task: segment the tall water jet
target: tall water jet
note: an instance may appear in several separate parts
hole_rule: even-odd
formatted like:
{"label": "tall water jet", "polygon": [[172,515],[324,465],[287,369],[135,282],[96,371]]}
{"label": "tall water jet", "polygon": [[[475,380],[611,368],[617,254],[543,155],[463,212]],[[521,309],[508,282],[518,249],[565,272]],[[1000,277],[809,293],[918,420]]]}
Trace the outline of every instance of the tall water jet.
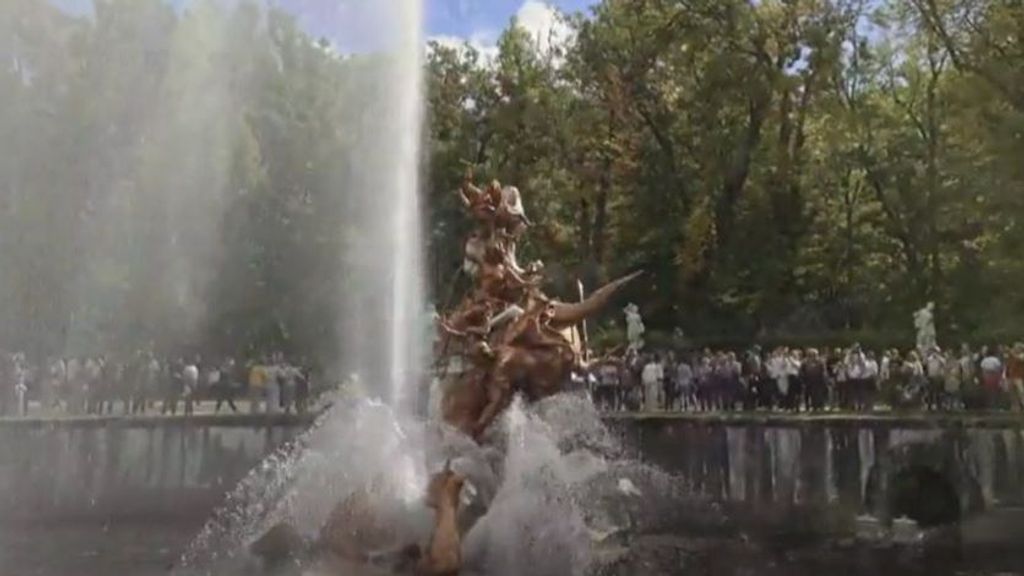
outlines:
{"label": "tall water jet", "polygon": [[390,189],[395,201],[391,227],[395,248],[391,258],[392,288],[389,380],[391,400],[396,407],[409,409],[408,388],[417,385],[421,359],[419,319],[424,307],[422,252],[419,194],[420,139],[423,119],[422,74],[422,0],[395,0],[398,6],[397,24],[398,37],[391,94],[396,133],[395,168]]}
{"label": "tall water jet", "polygon": [[339,192],[348,195],[357,232],[351,235],[343,265],[348,273],[341,331],[345,345],[342,363],[357,372],[370,393],[405,411],[410,401],[408,390],[415,384],[421,363],[419,340],[421,333],[417,326],[424,307],[420,207],[418,201],[421,126],[423,114],[422,81],[422,59],[423,45],[421,0],[387,0],[358,7],[356,21],[377,33],[368,46],[375,54],[368,58],[368,65],[358,71],[357,107],[363,106],[355,149],[349,159],[351,176]]}
{"label": "tall water jet", "polygon": [[413,390],[420,385],[423,367],[421,318],[425,309],[419,196],[420,140],[423,111],[422,83],[423,47],[421,0],[375,0],[349,4],[347,27],[353,27],[353,54],[345,57],[348,83],[337,96],[345,105],[343,129],[350,145],[337,160],[345,176],[334,183],[345,212],[338,226],[344,240],[338,262],[343,275],[339,324],[342,343],[340,366],[358,378],[361,399],[340,393],[312,429],[285,451],[270,458],[243,480],[186,552],[182,561],[187,569],[205,568],[233,558],[267,529],[284,521],[309,536],[322,527],[337,504],[379,482],[406,503],[419,500],[427,480],[423,422],[413,417]]}

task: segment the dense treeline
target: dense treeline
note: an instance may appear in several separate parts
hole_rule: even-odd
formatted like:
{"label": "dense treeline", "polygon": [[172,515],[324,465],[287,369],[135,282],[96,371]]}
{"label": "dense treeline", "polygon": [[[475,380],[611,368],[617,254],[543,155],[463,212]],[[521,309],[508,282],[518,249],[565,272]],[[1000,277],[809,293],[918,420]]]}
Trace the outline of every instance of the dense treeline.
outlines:
{"label": "dense treeline", "polygon": [[[649,281],[633,292],[650,323],[668,333],[679,324],[694,338],[742,341],[759,334],[764,339],[823,338],[825,334],[909,340],[911,312],[933,299],[939,307],[940,331],[948,337],[991,338],[1020,335],[1023,232],[1018,221],[1024,214],[1024,4],[1003,0],[686,0],[603,1],[588,15],[570,18],[572,40],[559,49],[541,50],[521,29],[505,31],[492,62],[468,49],[436,49],[430,62],[433,193],[442,195],[456,184],[461,160],[482,164],[482,172],[521,184],[538,227],[533,234],[533,253],[593,282],[639,266],[649,271]],[[455,255],[454,235],[442,235],[436,252]],[[431,203],[447,223],[450,204],[438,197]]]}
{"label": "dense treeline", "polygon": [[[519,185],[535,225],[521,259],[543,258],[559,294],[572,295],[577,276],[590,286],[626,270],[645,268],[649,276],[628,296],[641,304],[649,326],[667,332],[680,325],[693,337],[732,340],[874,333],[904,339],[914,308],[936,301],[941,333],[968,338],[1010,337],[1021,332],[1024,233],[1017,221],[1024,212],[1024,6],[1008,0],[604,0],[588,14],[568,16],[559,37],[541,42],[513,24],[502,34],[494,53],[434,44],[428,52],[425,196],[429,221],[430,275],[436,299],[444,303],[459,286],[456,276],[465,224],[454,196],[468,162],[479,176]],[[355,270],[360,225],[351,208],[364,191],[343,189],[368,108],[363,85],[374,56],[337,56],[326,43],[308,37],[290,16],[242,2],[231,9],[203,0],[179,14],[158,0],[104,0],[90,17],[70,17],[37,0],[13,0],[0,5],[0,135],[0,343],[40,354],[66,350],[96,351],[188,342],[229,350],[283,349],[331,359],[339,348],[339,319],[348,317],[339,294]]]}
{"label": "dense treeline", "polygon": [[202,0],[180,14],[160,0],[106,0],[96,3],[94,15],[73,18],[38,0],[3,1],[0,11],[0,50],[6,57],[0,69],[0,196],[0,334],[3,346],[36,354],[122,352],[151,346],[169,353],[198,350],[243,353],[277,350],[329,359],[338,355],[337,319],[341,314],[343,244],[360,231],[345,206],[353,196],[338,189],[348,176],[351,143],[360,138],[359,113],[367,109],[357,88],[370,78],[359,70],[373,64],[368,57],[340,60],[325,42],[311,40],[290,16],[243,2],[228,11],[222,2]]}

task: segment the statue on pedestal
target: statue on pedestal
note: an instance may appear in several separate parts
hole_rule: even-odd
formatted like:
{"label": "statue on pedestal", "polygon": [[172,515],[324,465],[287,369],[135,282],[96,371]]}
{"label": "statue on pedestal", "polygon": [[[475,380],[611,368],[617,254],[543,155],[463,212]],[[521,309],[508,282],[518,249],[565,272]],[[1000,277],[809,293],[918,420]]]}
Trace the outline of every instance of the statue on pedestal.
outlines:
{"label": "statue on pedestal", "polygon": [[623,309],[626,319],[627,351],[638,352],[644,347],[643,335],[645,332],[645,327],[637,305],[630,303]]}
{"label": "statue on pedestal", "polygon": [[914,324],[916,331],[916,341],[917,347],[920,352],[925,353],[937,347],[937,338],[934,320],[934,312],[935,306],[933,302],[929,302],[926,306],[914,313]]}

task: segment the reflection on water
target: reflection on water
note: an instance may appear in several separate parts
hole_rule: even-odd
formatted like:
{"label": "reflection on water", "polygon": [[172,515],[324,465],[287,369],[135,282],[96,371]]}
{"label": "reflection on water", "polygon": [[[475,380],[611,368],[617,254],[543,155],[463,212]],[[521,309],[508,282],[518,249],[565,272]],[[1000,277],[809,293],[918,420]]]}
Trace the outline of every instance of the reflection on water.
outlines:
{"label": "reflection on water", "polygon": [[58,524],[0,527],[0,564],[3,574],[26,576],[118,576],[147,576],[166,575],[190,539],[200,527],[202,518],[195,522],[123,522],[106,524],[69,522]]}
{"label": "reflection on water", "polygon": [[[1024,538],[1024,445],[1020,430],[965,430],[942,432],[863,427],[662,424],[646,427],[642,422],[617,431],[627,445],[622,456],[608,447],[616,445],[598,419],[571,397],[539,405],[533,417],[520,414],[519,431],[542,435],[519,443],[524,450],[511,450],[505,473],[531,489],[500,493],[495,507],[506,511],[481,525],[488,537],[467,539],[517,558],[526,555],[509,544],[515,518],[529,515],[568,521],[554,550],[569,549],[581,534],[577,520],[584,520],[591,536],[604,538],[595,553],[600,576],[687,574],[831,576],[826,572],[874,575],[1024,573],[1024,552],[1014,549]],[[275,432],[196,427],[178,430],[91,429],[26,432],[7,445],[8,466],[0,466],[0,487],[19,488],[0,492],[0,575],[167,575],[202,524],[210,507],[200,505],[223,494],[245,467],[284,439]],[[962,502],[965,520],[960,541],[945,533],[940,546],[870,544],[853,538],[857,517],[877,510],[876,503],[887,501],[887,491],[904,470],[925,464],[948,479],[952,499]],[[577,487],[566,513],[518,496],[535,494],[538,477]],[[620,499],[616,485],[623,478],[631,479],[643,497]],[[327,494],[320,482],[307,483],[301,493]],[[368,459],[351,455],[326,460],[337,464]],[[630,459],[629,453],[669,473],[671,477]],[[60,471],[61,484],[47,478],[46,469]],[[12,514],[35,509],[36,516]],[[299,514],[316,525],[315,515]],[[546,474],[533,474],[539,462]],[[302,474],[310,482],[319,474]]]}
{"label": "reflection on water", "polygon": [[[633,537],[626,546],[609,545],[602,555],[618,558],[598,572],[603,576],[717,575],[726,576],[823,576],[852,574],[868,576],[896,576],[954,574],[987,575],[1024,574],[1024,554],[1019,550],[978,545],[964,548],[871,546],[840,538],[822,540],[804,536],[797,538],[781,535],[754,538],[734,535],[703,537],[697,535],[651,534]],[[185,523],[130,522],[115,524],[80,524],[50,525],[0,530],[0,561],[5,573],[23,576],[112,576],[116,575],[149,576],[166,575],[197,529],[197,525]]]}

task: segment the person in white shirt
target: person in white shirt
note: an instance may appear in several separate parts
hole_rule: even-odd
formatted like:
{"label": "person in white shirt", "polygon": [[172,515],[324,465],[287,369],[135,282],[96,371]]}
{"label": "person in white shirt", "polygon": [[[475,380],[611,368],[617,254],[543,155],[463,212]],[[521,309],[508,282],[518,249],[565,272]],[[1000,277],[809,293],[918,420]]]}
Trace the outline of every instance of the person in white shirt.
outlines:
{"label": "person in white shirt", "polygon": [[83,374],[83,379],[86,402],[86,413],[97,413],[101,408],[99,391],[100,391],[102,371],[102,366],[99,360],[93,357],[89,357],[84,363]]}
{"label": "person in white shirt", "polygon": [[980,363],[982,386],[985,396],[985,407],[990,410],[998,408],[1001,403],[1001,399],[1003,391],[1003,365],[1001,360],[993,353],[989,353],[984,356]]}
{"label": "person in white shirt", "polygon": [[846,383],[839,389],[840,405],[842,409],[857,409],[861,403],[860,399],[864,393],[865,364],[866,359],[859,345],[855,344],[847,353],[843,364],[846,372]]}
{"label": "person in white shirt", "polygon": [[879,379],[881,383],[888,383],[891,379],[892,356],[889,351],[884,351],[882,357],[879,373]]}
{"label": "person in white shirt", "polygon": [[280,353],[274,353],[272,357],[272,362],[266,366],[266,393],[267,413],[278,413],[281,409],[281,376],[283,368],[283,355]]}
{"label": "person in white shirt", "polygon": [[657,356],[652,356],[644,366],[641,375],[641,379],[644,389],[644,402],[646,411],[658,411],[662,405],[662,382],[664,378],[663,366]]}
{"label": "person in white shirt", "polygon": [[786,408],[795,411],[799,411],[801,399],[803,395],[803,391],[799,379],[799,374],[803,361],[800,350],[793,350],[787,352],[784,356],[784,368],[788,385],[788,391],[784,401]]}
{"label": "person in white shirt", "polygon": [[772,403],[772,408],[778,402],[785,399],[789,393],[789,372],[787,369],[787,355],[782,348],[773,351],[766,364],[766,368],[770,379],[775,383],[774,395],[775,399]]}
{"label": "person in white shirt", "polygon": [[197,363],[189,363],[184,366],[182,373],[182,396],[184,400],[184,414],[189,415],[193,414],[196,397],[199,391],[199,369]]}

